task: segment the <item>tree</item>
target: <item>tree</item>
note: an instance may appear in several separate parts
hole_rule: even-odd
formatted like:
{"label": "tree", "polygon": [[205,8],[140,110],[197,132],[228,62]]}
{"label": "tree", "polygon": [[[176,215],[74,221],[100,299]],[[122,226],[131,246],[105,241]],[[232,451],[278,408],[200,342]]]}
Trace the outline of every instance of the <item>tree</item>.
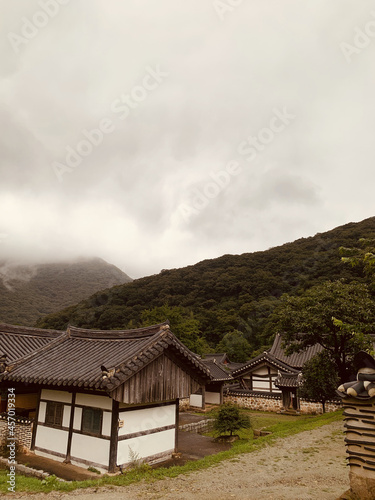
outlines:
{"label": "tree", "polygon": [[342,281],[329,282],[313,287],[300,296],[283,296],[279,306],[273,314],[272,321],[275,328],[282,333],[287,354],[299,352],[312,345],[319,344],[326,350],[331,360],[336,365],[341,382],[346,381],[351,371],[351,360],[357,351],[371,349],[371,338],[367,335],[373,331],[375,304],[365,284],[352,283],[346,284]]}
{"label": "tree", "polygon": [[164,306],[144,310],[141,314],[142,326],[149,326],[163,322],[168,319],[170,323],[171,330],[184,345],[194,352],[200,355],[210,351],[210,349],[207,343],[201,334],[199,321],[195,318],[193,313],[183,307],[171,306],[165,304]]}
{"label": "tree", "polygon": [[336,365],[332,361],[326,351],[322,351],[315,356],[304,365],[302,370],[303,380],[303,384],[300,391],[302,397],[316,401],[320,401],[322,404],[324,414],[325,411],[325,405],[326,401],[335,397],[336,395],[336,389],[339,384],[339,379]]}
{"label": "tree", "polygon": [[225,352],[228,356],[231,361],[238,362],[243,362],[247,361],[251,351],[251,347],[249,343],[245,338],[242,332],[235,330],[228,333],[224,336],[222,340],[217,346],[218,352]]}
{"label": "tree", "polygon": [[340,247],[339,251],[341,256],[341,262],[350,264],[353,267],[359,266],[363,266],[364,273],[371,278],[374,278],[375,274],[375,239],[360,238],[359,241],[359,248],[352,248]]}
{"label": "tree", "polygon": [[250,428],[251,426],[250,418],[248,416],[241,412],[239,408],[235,405],[231,403],[224,403],[220,408],[214,423],[214,430],[218,436],[229,434],[231,437],[234,432],[239,430],[243,428]]}

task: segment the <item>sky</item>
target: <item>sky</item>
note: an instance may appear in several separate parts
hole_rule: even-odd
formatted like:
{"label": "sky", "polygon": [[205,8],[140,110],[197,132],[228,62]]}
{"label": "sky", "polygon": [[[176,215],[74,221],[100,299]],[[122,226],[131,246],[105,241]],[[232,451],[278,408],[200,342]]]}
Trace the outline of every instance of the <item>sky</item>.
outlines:
{"label": "sky", "polygon": [[373,1],[323,0],[38,0],[0,0],[0,258],[14,262],[62,260],[85,256],[99,256],[136,278],[227,254],[238,254],[266,249],[373,216],[374,156],[375,7]]}

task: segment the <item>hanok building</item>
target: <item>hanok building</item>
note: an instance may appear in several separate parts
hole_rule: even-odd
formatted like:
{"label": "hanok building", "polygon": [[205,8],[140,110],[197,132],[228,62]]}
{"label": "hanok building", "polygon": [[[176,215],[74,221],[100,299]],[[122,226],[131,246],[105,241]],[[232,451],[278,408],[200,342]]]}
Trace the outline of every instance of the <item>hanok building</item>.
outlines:
{"label": "hanok building", "polygon": [[9,394],[16,393],[16,413],[25,419],[34,420],[31,447],[37,454],[82,465],[92,465],[102,469],[112,471],[127,464],[135,457],[154,461],[170,456],[177,448],[179,398],[186,398],[211,380],[208,368],[174,336],[167,323],[139,329],[106,331],[81,329],[70,326],[66,331],[59,331],[0,325],[0,372],[2,412],[6,411]]}
{"label": "hanok building", "polygon": [[211,377],[210,382],[206,384],[206,386],[201,388],[195,393],[190,395],[190,406],[194,407],[205,408],[206,404],[211,404],[218,405],[223,404],[224,394],[224,385],[233,381],[234,380],[229,370],[224,368],[225,364],[219,364],[216,360],[216,358],[210,356],[200,360],[208,369]]}
{"label": "hanok building", "polygon": [[227,354],[228,353],[208,353],[203,355],[203,361],[205,362],[214,361],[216,365],[217,365],[226,370],[230,372],[232,372],[237,369],[243,366],[245,363],[234,362],[230,360]]}
{"label": "hanok building", "polygon": [[298,393],[298,389],[301,383],[301,369],[306,362],[323,349],[320,345],[316,345],[298,353],[287,355],[282,345],[282,338],[280,334],[276,334],[272,347],[268,350],[252,359],[242,366],[232,372],[232,376],[239,382],[228,389],[228,395],[239,396],[243,395],[250,396],[254,398],[273,399],[282,401],[281,411],[293,411],[298,412],[300,404]]}
{"label": "hanok building", "polygon": [[204,357],[204,361],[214,361],[219,365],[227,366],[230,365],[230,361],[227,354],[225,353],[208,353],[203,355]]}

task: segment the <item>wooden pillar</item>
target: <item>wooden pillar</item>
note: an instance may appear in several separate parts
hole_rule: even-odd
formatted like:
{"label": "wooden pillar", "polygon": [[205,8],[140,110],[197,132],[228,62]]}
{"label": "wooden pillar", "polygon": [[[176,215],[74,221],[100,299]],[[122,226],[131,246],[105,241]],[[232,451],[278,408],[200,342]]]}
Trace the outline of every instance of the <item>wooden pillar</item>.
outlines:
{"label": "wooden pillar", "polygon": [[269,386],[269,390],[271,394],[273,392],[272,383],[272,379],[270,367],[268,366],[267,368],[268,372]]}
{"label": "wooden pillar", "polygon": [[32,435],[31,446],[30,448],[33,452],[35,449],[36,435],[37,431],[38,421],[40,405],[41,393],[41,389],[39,389],[37,405],[36,409],[35,418],[33,424]]}
{"label": "wooden pillar", "polygon": [[109,464],[109,472],[113,473],[116,469],[117,461],[118,435],[119,421],[119,402],[112,399],[112,408],[111,431],[110,441]]}
{"label": "wooden pillar", "polygon": [[73,430],[74,416],[75,410],[76,392],[73,392],[72,395],[71,408],[70,417],[69,428],[68,437],[67,448],[66,457],[64,461],[66,463],[70,463],[71,459],[71,446],[72,442]]}
{"label": "wooden pillar", "polygon": [[220,405],[224,404],[223,403],[223,384],[224,386],[223,382],[220,387]]}
{"label": "wooden pillar", "polygon": [[202,408],[204,411],[205,407],[205,385],[202,385]]}
{"label": "wooden pillar", "polygon": [[298,408],[297,395],[297,391],[298,390],[295,389],[291,390],[292,400],[292,407],[296,412]]}
{"label": "wooden pillar", "polygon": [[179,424],[179,398],[176,399],[175,419],[175,449],[174,447],[175,452],[178,452],[178,442]]}
{"label": "wooden pillar", "polygon": [[297,408],[296,408],[299,413],[300,411],[300,390],[298,387],[296,390],[296,400]]}

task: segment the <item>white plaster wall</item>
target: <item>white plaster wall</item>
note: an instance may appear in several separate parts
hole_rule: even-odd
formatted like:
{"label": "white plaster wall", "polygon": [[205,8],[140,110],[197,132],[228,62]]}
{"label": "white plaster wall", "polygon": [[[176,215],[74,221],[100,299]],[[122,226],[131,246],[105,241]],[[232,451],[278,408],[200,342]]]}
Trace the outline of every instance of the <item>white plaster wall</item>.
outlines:
{"label": "white plaster wall", "polygon": [[268,368],[265,366],[263,366],[258,368],[251,373],[254,375],[268,375]]}
{"label": "white plaster wall", "polygon": [[81,428],[82,414],[82,408],[76,407],[75,408],[74,412],[73,429],[78,430],[82,429]]}
{"label": "white plaster wall", "polygon": [[46,389],[42,389],[41,394],[41,399],[42,399],[59,402],[67,403],[71,403],[72,401],[72,394],[66,391],[58,391]]}
{"label": "white plaster wall", "polygon": [[56,429],[51,427],[37,426],[36,440],[35,445],[38,447],[43,448],[50,451],[54,451],[65,455],[67,451],[68,432],[60,429]]}
{"label": "white plaster wall", "polygon": [[73,432],[71,450],[71,456],[77,459],[81,459],[107,466],[109,465],[109,459],[110,441],[107,439],[102,439],[90,436],[79,434]]}
{"label": "white plaster wall", "polygon": [[45,402],[40,402],[39,409],[38,418],[38,422],[44,423],[45,421],[46,409],[47,403]]}
{"label": "white plaster wall", "polygon": [[210,392],[206,391],[205,395],[205,399],[206,403],[213,404],[220,404],[220,393],[214,392]]}
{"label": "white plaster wall", "polygon": [[192,394],[190,396],[190,405],[192,406],[199,407],[201,408],[203,404],[202,401],[202,395]]}
{"label": "white plaster wall", "polygon": [[63,413],[63,421],[62,423],[63,427],[69,427],[70,423],[71,406],[65,405],[64,404]]}
{"label": "white plaster wall", "polygon": [[253,390],[257,390],[268,391],[270,390],[270,386],[269,379],[265,380],[259,380],[253,379]]}
{"label": "white plaster wall", "polygon": [[275,393],[280,393],[280,395],[282,391],[277,387],[274,384],[274,380],[276,379],[273,379],[272,384],[272,392]]}
{"label": "white plaster wall", "polygon": [[112,413],[104,411],[103,413],[102,426],[102,434],[106,436],[110,436],[111,432],[111,425]]}
{"label": "white plaster wall", "polygon": [[139,432],[175,424],[176,420],[176,407],[175,403],[170,405],[140,409],[136,409],[119,413],[119,419],[124,422],[124,426],[119,428],[119,436],[137,432]]}
{"label": "white plaster wall", "polygon": [[76,393],[76,404],[79,405],[87,406],[95,408],[99,408],[103,409],[112,410],[112,399],[106,396],[93,395],[89,394],[82,394]]}
{"label": "white plaster wall", "polygon": [[118,442],[117,463],[119,465],[126,464],[131,460],[130,453],[130,447],[138,458],[146,458],[150,456],[169,451],[173,452],[175,447],[175,429],[170,430],[164,431],[158,433],[150,434],[131,439],[120,441]]}

